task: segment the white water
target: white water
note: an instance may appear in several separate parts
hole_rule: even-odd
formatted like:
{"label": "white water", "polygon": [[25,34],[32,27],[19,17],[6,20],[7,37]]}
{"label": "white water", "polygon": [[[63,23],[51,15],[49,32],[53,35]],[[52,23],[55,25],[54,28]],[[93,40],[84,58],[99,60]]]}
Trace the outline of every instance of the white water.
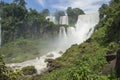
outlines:
{"label": "white water", "polygon": [[[59,39],[60,39],[59,41],[60,45],[59,43],[60,49],[61,47],[63,51],[63,48],[65,50],[71,46],[73,44],[79,44],[83,42],[89,38],[93,32],[94,30],[95,25],[99,22],[99,15],[97,14],[89,14],[85,15],[80,15],[78,16],[78,20],[75,26],[76,27],[67,27],[67,29],[66,29],[63,27],[60,28]],[[69,19],[66,17],[62,17],[64,20],[65,21],[64,24],[68,24],[69,23],[65,20]]]}
{"label": "white water", "polygon": [[43,70],[47,70],[47,62],[45,62],[45,59],[54,59],[61,56],[58,51],[53,51],[55,52],[50,52],[40,57],[36,57],[36,59],[29,60],[24,62],[18,63],[6,64],[6,66],[9,66],[13,68],[14,69],[21,69],[22,67],[29,66],[35,66],[35,67],[37,70],[38,74],[42,73],[43,72],[45,71]]}
{"label": "white water", "polygon": [[68,16],[61,16],[60,18],[60,22],[58,23],[65,25],[65,24],[68,25]]}
{"label": "white water", "polygon": [[[52,44],[56,46],[55,50],[48,53],[42,56],[38,57],[35,59],[26,61],[21,63],[17,63],[7,64],[7,66],[9,66],[15,69],[21,69],[23,67],[32,65],[33,67],[34,65],[37,70],[39,74],[40,73],[47,69],[47,63],[43,61],[47,60],[45,59],[54,59],[61,56],[62,55],[58,52],[63,51],[63,52],[67,49],[73,44],[79,44],[83,42],[89,38],[93,32],[94,30],[95,25],[99,22],[99,15],[97,14],[90,14],[88,15],[80,15],[78,18],[78,20],[75,26],[76,27],[68,27],[66,30],[64,26],[60,27],[60,29],[58,39],[52,43]],[[60,23],[61,24],[67,24],[68,26],[68,18],[67,16],[63,16],[62,18],[61,16]]]}

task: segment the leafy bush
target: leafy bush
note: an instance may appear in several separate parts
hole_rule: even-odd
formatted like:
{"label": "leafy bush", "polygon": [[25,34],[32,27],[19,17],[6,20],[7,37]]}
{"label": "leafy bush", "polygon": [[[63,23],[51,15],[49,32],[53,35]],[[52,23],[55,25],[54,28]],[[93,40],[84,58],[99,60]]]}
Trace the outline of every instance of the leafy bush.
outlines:
{"label": "leafy bush", "polygon": [[[36,47],[36,42],[33,41],[35,40],[21,39],[17,39],[16,41],[12,41],[12,42],[6,44],[0,48],[0,54],[3,54],[5,56],[4,59],[5,62],[20,62],[28,59],[33,58],[37,55],[39,55],[37,45]],[[29,53],[29,57],[28,55]],[[36,53],[38,54],[35,54]]]}
{"label": "leafy bush", "polygon": [[24,75],[32,75],[37,73],[37,71],[34,66],[26,66],[28,67],[23,67],[22,70]]}

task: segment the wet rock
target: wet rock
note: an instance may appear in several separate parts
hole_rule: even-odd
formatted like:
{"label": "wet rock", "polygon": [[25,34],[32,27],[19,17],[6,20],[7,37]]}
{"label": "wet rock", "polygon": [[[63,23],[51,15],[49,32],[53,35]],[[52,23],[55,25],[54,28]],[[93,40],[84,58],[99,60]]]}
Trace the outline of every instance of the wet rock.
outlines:
{"label": "wet rock", "polygon": [[59,51],[59,54],[63,54],[63,52],[61,51]]}
{"label": "wet rock", "polygon": [[48,72],[50,72],[54,70],[63,66],[59,61],[52,59],[48,59],[45,61],[49,63],[47,64],[48,70]]}

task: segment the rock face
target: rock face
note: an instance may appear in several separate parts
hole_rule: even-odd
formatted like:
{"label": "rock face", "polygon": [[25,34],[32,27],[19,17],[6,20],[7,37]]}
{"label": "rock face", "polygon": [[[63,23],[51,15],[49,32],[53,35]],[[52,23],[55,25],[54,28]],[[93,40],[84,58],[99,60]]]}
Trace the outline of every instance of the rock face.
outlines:
{"label": "rock face", "polygon": [[46,61],[48,62],[47,66],[48,68],[48,72],[50,72],[54,70],[62,67],[63,65],[63,64],[56,60],[52,59],[47,59]]}
{"label": "rock face", "polygon": [[118,77],[120,77],[120,48],[117,52],[116,59],[116,64],[115,69],[117,78]]}
{"label": "rock face", "polygon": [[112,60],[116,59],[116,55],[110,54],[106,55],[108,56],[104,56],[106,57],[106,61],[109,63],[111,63]]}
{"label": "rock face", "polygon": [[116,54],[117,55],[111,55],[113,54],[105,56],[108,63],[109,61],[110,65],[109,67],[114,66],[115,72],[116,72],[116,76],[117,78],[120,77],[120,49],[119,49]]}
{"label": "rock face", "polygon": [[116,59],[115,59],[110,62],[109,63],[111,64],[106,64],[103,69],[102,74],[107,75],[111,73],[111,71],[114,71],[116,62]]}

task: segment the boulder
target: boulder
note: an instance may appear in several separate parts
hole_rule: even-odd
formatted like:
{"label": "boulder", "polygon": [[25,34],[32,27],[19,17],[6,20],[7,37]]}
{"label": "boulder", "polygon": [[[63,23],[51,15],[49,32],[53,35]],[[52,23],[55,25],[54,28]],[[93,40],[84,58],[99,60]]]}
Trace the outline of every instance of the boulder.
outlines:
{"label": "boulder", "polygon": [[120,77],[120,48],[117,52],[116,59],[116,63],[115,68],[116,76],[119,77]]}
{"label": "boulder", "polygon": [[104,57],[106,57],[106,61],[109,62],[110,65],[106,67],[111,68],[109,67],[113,66],[115,67],[111,67],[115,70],[116,76],[118,79],[120,76],[120,49],[118,49],[116,55],[112,54],[106,54],[108,55]]}

